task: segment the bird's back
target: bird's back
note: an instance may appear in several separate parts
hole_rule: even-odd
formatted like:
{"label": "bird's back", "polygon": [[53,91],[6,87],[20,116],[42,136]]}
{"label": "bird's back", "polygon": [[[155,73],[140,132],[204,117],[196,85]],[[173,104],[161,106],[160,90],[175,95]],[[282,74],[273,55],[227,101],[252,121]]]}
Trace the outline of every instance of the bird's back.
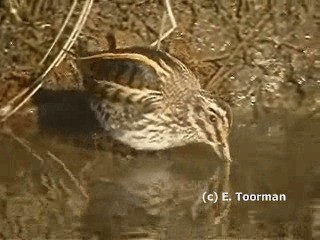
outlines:
{"label": "bird's back", "polygon": [[181,61],[170,55],[164,52],[152,49],[140,47],[132,47],[134,48],[118,49],[110,51],[97,53],[84,57],[80,58],[79,64],[81,69],[85,84],[91,93],[99,95],[100,90],[105,88],[106,81],[118,85],[137,90],[149,90],[158,91],[170,97],[175,97],[180,96],[179,92],[186,95],[188,90],[200,90],[200,86],[198,81],[193,74]]}
{"label": "bird's back", "polygon": [[89,92],[93,95],[94,99],[92,106],[102,126],[113,134],[119,140],[129,144],[137,143],[132,147],[138,148],[147,146],[148,141],[150,149],[155,149],[155,146],[162,148],[181,144],[185,134],[185,130],[187,126],[174,126],[183,120],[186,116],[187,112],[186,107],[201,90],[199,82],[192,72],[178,59],[164,52],[146,48],[134,47],[135,48],[119,49],[106,52],[97,53],[79,59],[80,67],[82,71],[85,85]]}

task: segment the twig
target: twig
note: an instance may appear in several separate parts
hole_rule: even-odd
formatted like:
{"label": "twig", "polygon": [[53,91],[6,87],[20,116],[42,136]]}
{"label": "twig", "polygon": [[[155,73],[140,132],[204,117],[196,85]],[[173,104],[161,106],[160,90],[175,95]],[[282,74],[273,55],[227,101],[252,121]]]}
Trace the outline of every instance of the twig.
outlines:
{"label": "twig", "polygon": [[48,150],[47,154],[50,158],[59,164],[64,170],[79,190],[83,196],[87,199],[89,199],[89,197],[85,189],[84,188],[76,178],[73,174],[67,167],[62,160],[61,160],[52,153],[49,151]]}
{"label": "twig", "polygon": [[177,25],[173,12],[171,7],[170,0],[165,0],[166,9],[168,13],[168,15],[172,25],[172,27],[157,40],[150,45],[152,47],[156,46],[160,40],[161,41],[164,40],[166,38],[176,29]]}
{"label": "twig", "polygon": [[219,56],[213,57],[205,58],[200,61],[204,62],[213,62],[222,60],[227,58],[231,55],[229,54],[224,54]]}
{"label": "twig", "polygon": [[[32,11],[33,9],[33,18],[36,19],[37,19],[38,15],[39,16],[41,9],[44,5],[44,0],[36,0],[35,2],[34,0],[32,6],[30,3],[31,9]],[[35,3],[36,1],[36,5]]]}
{"label": "twig", "polygon": [[[85,22],[89,13],[93,3],[93,0],[86,0],[81,13],[75,26],[73,30],[65,44],[49,67],[43,72],[41,76],[34,81],[27,89],[25,89],[20,93],[14,99],[10,100],[8,104],[0,109],[0,113],[4,109],[8,109],[8,105],[11,110],[7,112],[5,116],[0,120],[3,122],[5,121],[25,104],[43,85],[45,76],[55,67],[59,65],[66,55],[66,51],[70,50],[77,38]],[[16,100],[26,94],[30,89],[33,89],[16,107],[12,109],[12,106]]]}
{"label": "twig", "polygon": [[6,131],[6,135],[7,134],[16,141],[24,148],[33,156],[43,164],[45,161],[39,154],[35,152],[32,148],[27,142],[26,140],[20,137],[19,137],[16,135],[9,129],[9,131]]}
{"label": "twig", "polygon": [[93,4],[93,0],[86,0],[83,9],[77,22],[70,36],[65,44],[59,54],[61,53],[61,58],[57,60],[56,64],[53,66],[55,67],[59,65],[63,60],[66,55],[66,52],[70,51],[74,43],[77,39],[83,27],[90,12],[91,8]]}
{"label": "twig", "polygon": [[55,39],[51,45],[42,59],[39,64],[40,65],[42,65],[49,55],[55,45],[59,39],[71,17],[74,11],[77,4],[77,0],[74,0],[72,5],[64,22],[55,38]]}
{"label": "twig", "polygon": [[160,40],[164,30],[166,19],[167,15],[166,17],[166,11],[164,11],[162,19],[159,33],[157,45],[157,50],[161,49],[160,48],[161,42],[161,40]]}
{"label": "twig", "polygon": [[[32,97],[38,90],[42,85],[43,83],[42,81],[41,84],[40,84],[34,89],[32,91],[29,95],[26,95],[28,96],[21,101],[23,102],[21,102],[14,108],[8,112],[5,116],[5,118],[4,116],[1,120],[1,122],[7,121],[6,120],[17,111]],[[1,110],[3,109],[2,107]]]}
{"label": "twig", "polygon": [[[40,156],[27,142],[26,140],[20,137],[19,137],[12,132],[11,129],[6,129],[5,133],[15,140],[34,157],[38,160],[43,164],[45,161],[45,159]],[[80,191],[83,196],[87,199],[89,198],[89,197],[84,188],[79,182],[69,169],[66,166],[62,161],[49,151],[47,153],[49,157],[59,164],[60,165],[61,165],[64,170],[71,179],[72,181]]]}
{"label": "twig", "polygon": [[262,39],[257,39],[256,41],[264,43],[264,42],[273,44],[274,45],[278,48],[279,47],[283,47],[281,46],[288,48],[288,49],[292,49],[300,53],[304,53],[304,49],[291,43],[285,42],[281,42],[274,39],[269,38],[266,38]]}
{"label": "twig", "polygon": [[13,4],[12,0],[9,0],[9,5],[10,13],[14,16],[17,21],[17,22],[21,22],[22,20],[18,13],[17,7],[16,9],[14,6],[14,2]]}

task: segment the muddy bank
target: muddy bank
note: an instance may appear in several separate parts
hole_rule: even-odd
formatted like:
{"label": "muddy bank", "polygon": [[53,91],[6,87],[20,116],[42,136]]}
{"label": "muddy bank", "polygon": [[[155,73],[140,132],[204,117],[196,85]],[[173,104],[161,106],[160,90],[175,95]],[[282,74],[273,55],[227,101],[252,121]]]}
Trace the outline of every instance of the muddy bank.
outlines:
{"label": "muddy bank", "polygon": [[[286,111],[304,114],[311,113],[319,108],[319,40],[319,5],[312,1],[307,4],[293,2],[285,4],[241,1],[237,2],[203,1],[174,1],[172,7],[177,23],[177,30],[163,41],[162,48],[182,58],[196,72],[204,86],[229,102],[237,109],[252,119],[265,113]],[[37,66],[56,35],[71,4],[67,1],[62,3],[37,5],[37,11],[27,6],[16,6],[17,14],[10,14],[10,4],[6,3],[1,9],[1,32],[0,36],[2,52],[0,68],[1,75],[0,102],[4,104],[32,81],[33,72],[42,68]],[[158,1],[100,1],[94,4],[79,40],[86,51],[108,50],[107,34],[114,33],[119,47],[138,45],[146,46],[157,39],[164,8]],[[81,89],[81,83],[70,59],[66,60],[48,77],[45,87],[51,89]],[[62,46],[63,42],[75,21],[73,16],[62,39],[53,50],[53,56]],[[165,25],[166,30],[171,27],[168,19]],[[79,12],[82,6],[78,5],[75,12]],[[50,58],[43,65],[49,65]]]}

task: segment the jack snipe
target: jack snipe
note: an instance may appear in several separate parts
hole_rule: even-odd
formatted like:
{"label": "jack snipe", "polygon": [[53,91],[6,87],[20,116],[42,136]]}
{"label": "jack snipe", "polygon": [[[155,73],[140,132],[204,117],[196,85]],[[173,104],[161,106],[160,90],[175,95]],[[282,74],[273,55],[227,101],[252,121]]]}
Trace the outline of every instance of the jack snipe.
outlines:
{"label": "jack snipe", "polygon": [[198,80],[189,68],[179,60],[166,52],[138,47],[123,49],[116,49],[80,58],[79,63],[83,76],[85,88],[94,96],[92,107],[101,125],[116,139],[138,150],[159,150],[201,141],[212,146],[218,156],[228,162],[231,160],[227,138],[229,134],[232,122],[232,116],[230,108],[226,103],[214,98],[202,90]]}

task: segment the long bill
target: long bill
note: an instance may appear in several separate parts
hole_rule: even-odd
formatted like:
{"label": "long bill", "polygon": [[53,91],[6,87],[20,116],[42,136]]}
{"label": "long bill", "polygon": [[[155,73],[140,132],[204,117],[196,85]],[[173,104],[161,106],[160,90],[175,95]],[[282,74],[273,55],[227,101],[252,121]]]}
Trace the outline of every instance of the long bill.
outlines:
{"label": "long bill", "polygon": [[230,154],[230,151],[228,142],[226,140],[220,143],[212,143],[211,146],[213,147],[219,158],[223,160],[228,163],[231,163],[232,161]]}
{"label": "long bill", "polygon": [[229,145],[226,139],[225,141],[219,144],[211,144],[220,159],[224,160],[223,163],[224,163],[223,170],[222,174],[223,172],[222,178],[223,176],[223,181],[222,188],[224,192],[229,192],[230,188],[230,180],[231,164],[232,160],[230,154]]}

